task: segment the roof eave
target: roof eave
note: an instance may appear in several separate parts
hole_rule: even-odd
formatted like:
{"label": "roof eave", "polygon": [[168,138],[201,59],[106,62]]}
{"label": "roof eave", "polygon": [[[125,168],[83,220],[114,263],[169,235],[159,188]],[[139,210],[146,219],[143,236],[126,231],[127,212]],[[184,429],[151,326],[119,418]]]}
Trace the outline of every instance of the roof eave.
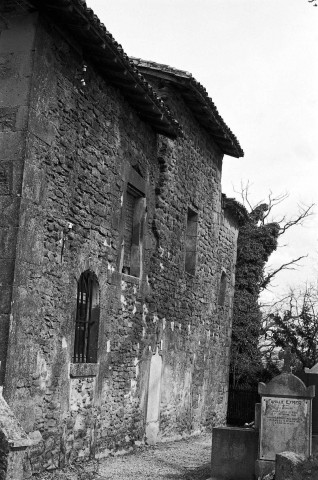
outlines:
{"label": "roof eave", "polygon": [[87,7],[85,0],[29,0],[35,7],[55,21],[59,26],[64,28],[72,34],[80,44],[84,54],[95,66],[105,79],[121,90],[122,94],[143,120],[152,126],[156,132],[174,139],[182,132],[178,123],[172,116],[169,110],[162,100],[155,93],[149,84],[112,36],[91,9]]}
{"label": "roof eave", "polygon": [[164,81],[171,83],[181,91],[186,98],[186,102],[199,122],[208,132],[213,138],[216,143],[224,154],[237,158],[243,157],[244,153],[236,137],[227,126],[218,112],[217,109],[202,85],[194,79],[190,73],[183,71],[164,65],[158,64],[140,59],[132,58],[132,60],[141,72],[146,76],[159,78]]}

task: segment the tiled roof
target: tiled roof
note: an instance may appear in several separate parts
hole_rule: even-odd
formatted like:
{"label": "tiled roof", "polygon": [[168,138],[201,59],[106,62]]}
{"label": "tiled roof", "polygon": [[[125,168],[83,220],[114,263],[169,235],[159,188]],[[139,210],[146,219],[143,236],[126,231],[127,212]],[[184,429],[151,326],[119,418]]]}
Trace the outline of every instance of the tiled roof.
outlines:
{"label": "tiled roof", "polygon": [[145,122],[151,125],[156,132],[174,138],[181,133],[180,125],[172,116],[164,102],[158,96],[134,64],[95,14],[92,9],[88,8],[84,0],[28,0],[35,8],[43,13],[62,28],[70,32],[76,39],[82,47],[84,55],[92,63],[107,80],[120,89],[123,95]]}
{"label": "tiled roof", "polygon": [[142,73],[148,78],[158,78],[162,80],[163,84],[166,82],[174,85],[181,93],[185,101],[199,122],[209,133],[214,139],[215,143],[217,143],[223,153],[235,157],[243,157],[244,153],[236,137],[225,123],[212,100],[205,89],[190,73],[161,64],[136,58],[132,58],[135,64]]}

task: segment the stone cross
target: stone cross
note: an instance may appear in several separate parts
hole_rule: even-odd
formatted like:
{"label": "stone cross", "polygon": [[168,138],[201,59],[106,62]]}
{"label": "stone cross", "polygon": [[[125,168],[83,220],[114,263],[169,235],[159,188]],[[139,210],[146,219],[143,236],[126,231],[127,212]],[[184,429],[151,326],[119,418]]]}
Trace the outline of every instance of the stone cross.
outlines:
{"label": "stone cross", "polygon": [[283,372],[291,373],[293,368],[291,364],[292,363],[292,359],[291,348],[289,347],[285,347],[284,351],[280,352],[279,354],[279,358],[284,360],[284,364],[282,369],[282,373]]}

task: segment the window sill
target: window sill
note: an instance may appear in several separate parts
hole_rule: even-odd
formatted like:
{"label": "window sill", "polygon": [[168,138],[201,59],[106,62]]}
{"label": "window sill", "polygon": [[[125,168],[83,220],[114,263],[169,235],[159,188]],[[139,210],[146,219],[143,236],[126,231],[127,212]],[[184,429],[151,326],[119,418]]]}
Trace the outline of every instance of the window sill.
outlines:
{"label": "window sill", "polygon": [[185,271],[186,278],[189,279],[194,279],[196,277],[196,273],[191,273],[187,271]]}
{"label": "window sill", "polygon": [[85,377],[94,377],[96,376],[98,372],[99,364],[97,363],[71,363],[70,366],[70,377],[72,378]]}
{"label": "window sill", "polygon": [[122,280],[127,282],[132,283],[139,284],[140,280],[140,277],[137,277],[122,273],[121,276]]}

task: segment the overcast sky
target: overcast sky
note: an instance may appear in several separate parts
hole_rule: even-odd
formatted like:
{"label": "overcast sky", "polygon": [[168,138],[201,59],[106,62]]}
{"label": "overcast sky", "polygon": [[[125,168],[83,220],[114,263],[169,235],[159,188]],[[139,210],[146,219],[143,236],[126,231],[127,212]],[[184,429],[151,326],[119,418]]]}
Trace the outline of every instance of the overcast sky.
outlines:
{"label": "overcast sky", "polygon": [[283,214],[292,216],[297,213],[298,203],[316,203],[316,214],[309,219],[303,227],[295,227],[282,240],[282,245],[268,262],[274,267],[305,254],[310,255],[302,263],[303,267],[297,270],[283,273],[276,278],[273,291],[276,295],[291,286],[318,278],[318,161],[317,135],[318,123],[318,8],[303,0],[87,0],[87,4],[92,8],[128,55],[163,63],[189,72],[205,87],[226,123],[237,137],[245,153],[244,158],[235,159],[225,155],[222,180],[223,193],[240,199],[233,189],[240,190],[240,184],[249,181],[251,185],[251,204],[265,200],[270,190],[276,195],[288,192],[290,197],[276,209],[277,219]]}

